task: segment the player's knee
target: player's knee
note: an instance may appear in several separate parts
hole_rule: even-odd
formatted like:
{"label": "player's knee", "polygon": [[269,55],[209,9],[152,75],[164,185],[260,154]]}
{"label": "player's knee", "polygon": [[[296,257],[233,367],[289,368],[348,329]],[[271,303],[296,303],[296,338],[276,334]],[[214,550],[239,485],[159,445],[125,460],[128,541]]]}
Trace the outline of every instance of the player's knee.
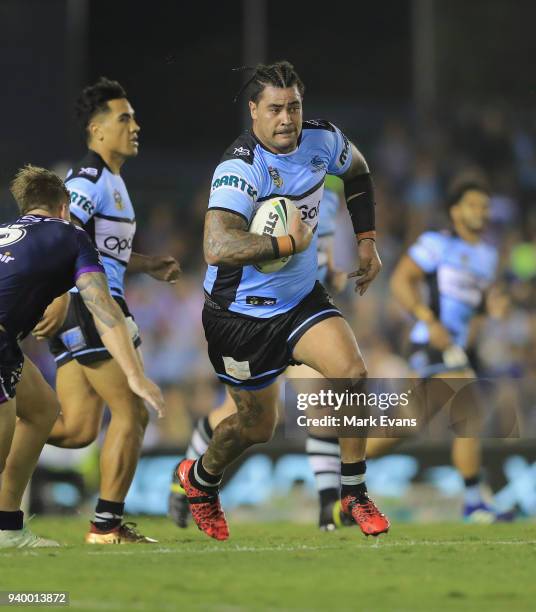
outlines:
{"label": "player's knee", "polygon": [[253,426],[247,427],[245,432],[247,437],[252,444],[257,444],[269,442],[272,439],[277,421],[277,415],[275,410],[273,414],[269,413],[264,414],[262,418]]}
{"label": "player's knee", "polygon": [[252,444],[260,444],[269,442],[272,439],[275,428],[275,423],[267,423],[258,426],[252,429],[248,430],[247,436],[249,440]]}
{"label": "player's knee", "polygon": [[97,438],[99,431],[99,427],[87,426],[88,425],[69,431],[65,437],[65,441],[69,448],[85,448],[94,442]]}
{"label": "player's knee", "polygon": [[56,401],[45,401],[31,410],[25,410],[18,414],[19,418],[40,428],[51,428],[58,417],[60,413],[60,404]]}
{"label": "player's knee", "polygon": [[357,362],[346,364],[342,367],[344,372],[340,377],[341,378],[351,380],[354,384],[358,384],[364,381],[368,378],[368,372],[364,363],[362,362]]}

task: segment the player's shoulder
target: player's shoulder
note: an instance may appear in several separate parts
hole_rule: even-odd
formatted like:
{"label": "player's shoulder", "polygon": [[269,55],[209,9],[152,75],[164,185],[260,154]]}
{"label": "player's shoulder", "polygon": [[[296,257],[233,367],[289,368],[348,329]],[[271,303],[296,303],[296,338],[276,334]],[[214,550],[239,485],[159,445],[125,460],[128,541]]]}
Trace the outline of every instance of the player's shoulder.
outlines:
{"label": "player's shoulder", "polygon": [[454,234],[448,230],[442,230],[428,230],[419,235],[417,239],[418,242],[429,242],[445,245],[456,237]]}
{"label": "player's shoulder", "polygon": [[334,124],[329,121],[325,119],[312,119],[308,120],[304,120],[302,124],[302,130],[320,130],[335,133],[337,129]]}
{"label": "player's shoulder", "polygon": [[103,172],[108,167],[102,158],[102,157],[92,150],[88,150],[86,154],[82,159],[75,163],[68,173],[65,182],[68,183],[75,180],[87,181],[96,185],[99,181]]}
{"label": "player's shoulder", "polygon": [[489,242],[485,240],[480,242],[480,250],[484,258],[485,258],[494,262],[499,259],[499,252],[496,246]]}
{"label": "player's shoulder", "polygon": [[255,163],[255,150],[257,143],[256,139],[250,131],[245,131],[237,138],[233,142],[225,151],[220,161],[220,163],[236,161],[238,164],[242,163],[251,166]]}

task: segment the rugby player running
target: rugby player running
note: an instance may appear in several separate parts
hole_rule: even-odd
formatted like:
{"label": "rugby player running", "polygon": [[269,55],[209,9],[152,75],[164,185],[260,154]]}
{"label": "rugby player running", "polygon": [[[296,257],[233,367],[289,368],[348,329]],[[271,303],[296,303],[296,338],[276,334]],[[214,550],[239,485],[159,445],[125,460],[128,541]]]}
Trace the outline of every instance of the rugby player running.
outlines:
{"label": "rugby player running", "polygon": [[[365,384],[367,372],[353,332],[316,278],[318,207],[322,197],[324,178],[327,173],[338,175],[344,180],[346,200],[358,242],[359,269],[351,275],[357,277],[356,288],[362,296],[382,267],[375,245],[374,200],[372,181],[366,161],[354,145],[333,125],[325,120],[302,121],[303,84],[292,65],[285,61],[269,65],[258,65],[246,85],[253,128],[238,138],[226,152],[214,175],[204,231],[204,252],[208,267],[204,284],[206,296],[203,320],[209,355],[219,379],[227,385],[238,410],[218,424],[206,452],[197,460],[183,459],[176,472],[189,500],[192,515],[199,528],[215,539],[226,540],[230,534],[217,492],[225,468],[250,446],[270,440],[276,423],[279,394],[277,378],[291,363],[304,363],[329,379],[347,379],[357,388]],[[365,481],[365,439],[341,438],[341,505],[367,535],[377,535],[389,530],[389,522],[368,496]],[[287,197],[301,210],[301,219],[295,215],[289,226],[289,235],[277,238],[249,233],[247,229],[258,205],[276,196]],[[293,254],[287,266],[272,275],[259,272],[253,264]]]}
{"label": "rugby player running", "polygon": [[14,221],[0,226],[0,372],[0,473],[2,478],[0,490],[0,548],[58,546],[57,542],[34,535],[23,523],[24,517],[20,507],[23,494],[59,411],[59,403],[54,393],[32,361],[21,352],[19,343],[36,325],[53,299],[64,293],[75,284],[83,301],[90,313],[102,341],[117,363],[132,393],[141,401],[146,400],[161,415],[163,408],[163,399],[159,388],[146,377],[132,344],[122,311],[110,294],[101,260],[87,233],[69,222],[69,193],[60,178],[45,169],[27,166],[19,171],[11,186],[11,190],[22,214]]}
{"label": "rugby player running", "polygon": [[[333,531],[340,522],[348,523],[347,516],[340,512],[340,458],[338,438],[322,436],[309,432],[306,442],[306,448],[311,468],[315,476],[315,483],[319,500],[319,528],[324,531]],[[333,251],[336,217],[343,190],[343,182],[337,177],[327,174],[318,217],[318,262],[317,279],[336,295],[345,289],[347,282],[347,274],[335,267]],[[197,459],[206,451],[216,426],[226,417],[236,412],[236,406],[227,390],[223,403],[204,417],[198,420],[192,432],[185,456],[189,459]],[[188,501],[178,480],[175,467],[173,471],[168,502],[168,514],[179,528],[187,528],[190,512]],[[288,379],[309,379],[321,376],[318,372],[302,364],[290,367],[284,372]]]}
{"label": "rugby player running", "polygon": [[[489,216],[489,186],[480,174],[464,173],[455,178],[449,187],[446,200],[451,226],[444,231],[425,231],[402,257],[394,270],[390,284],[394,296],[405,310],[416,319],[410,334],[411,347],[408,363],[421,379],[438,378],[445,380],[455,390],[464,379],[474,379],[476,374],[465,352],[469,341],[470,324],[475,317],[485,312],[485,296],[496,277],[498,253],[495,247],[482,239]],[[497,513],[485,499],[481,485],[482,473],[481,439],[459,435],[452,440],[452,461],[464,481],[463,519],[469,522],[487,523],[513,519],[513,513]],[[401,440],[394,438],[371,438],[366,445],[369,457],[378,457],[390,451]],[[467,406],[468,413],[476,417],[482,398],[476,392]],[[434,416],[434,406],[430,406],[429,416]],[[429,290],[423,293],[424,285]]]}
{"label": "rugby player running", "polygon": [[[61,405],[61,413],[47,442],[61,448],[82,448],[93,442],[99,433],[105,404],[110,408],[111,420],[104,438],[100,458],[100,494],[85,542],[92,544],[152,543],[157,541],[137,532],[131,523],[123,523],[124,502],[135,472],[148,420],[147,411],[142,401],[129,388],[127,379],[100,339],[94,324],[78,292],[72,292],[69,299],[61,298],[54,303],[34,333],[39,337],[53,337],[50,345],[57,364],[57,390]],[[68,174],[66,184],[71,194],[70,212],[74,222],[83,227],[93,239],[101,255],[112,295],[122,310],[136,348],[141,342],[138,331],[124,298],[124,271],[148,273],[156,279],[173,282],[179,277],[179,266],[172,256],[146,256],[131,252],[136,226],[134,209],[120,172],[124,162],[138,154],[138,136],[140,129],[125,91],[118,82],[102,78],[94,84],[85,88],[78,99],[76,109],[87,141],[88,153]]]}

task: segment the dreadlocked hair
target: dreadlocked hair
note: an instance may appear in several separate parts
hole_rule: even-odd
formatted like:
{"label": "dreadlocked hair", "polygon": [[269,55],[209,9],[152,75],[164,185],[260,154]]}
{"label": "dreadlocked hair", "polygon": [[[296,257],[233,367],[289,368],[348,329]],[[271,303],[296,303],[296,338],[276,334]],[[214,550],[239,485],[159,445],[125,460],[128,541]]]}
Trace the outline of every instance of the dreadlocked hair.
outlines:
{"label": "dreadlocked hair", "polygon": [[254,68],[245,66],[234,69],[234,71],[246,72],[253,71],[252,75],[244,84],[234,98],[235,103],[246,90],[247,91],[249,100],[255,103],[257,103],[264,89],[268,86],[273,86],[279,88],[287,88],[297,86],[300,96],[303,98],[305,87],[299,76],[290,62],[286,61],[280,61],[269,65],[259,64]]}

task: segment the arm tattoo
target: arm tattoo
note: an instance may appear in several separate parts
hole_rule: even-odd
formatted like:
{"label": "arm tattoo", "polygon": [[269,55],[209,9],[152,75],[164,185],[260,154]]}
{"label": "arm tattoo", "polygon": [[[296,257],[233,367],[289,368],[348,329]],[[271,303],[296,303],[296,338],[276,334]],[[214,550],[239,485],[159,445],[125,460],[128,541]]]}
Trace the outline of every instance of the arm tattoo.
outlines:
{"label": "arm tattoo", "polygon": [[105,275],[99,272],[83,273],[77,281],[76,285],[86,306],[91,313],[94,319],[100,335],[108,329],[116,326],[122,322],[124,318],[123,314],[120,309],[111,297],[109,291]]}
{"label": "arm tattoo", "polygon": [[210,210],[206,213],[204,235],[204,252],[207,263],[214,265],[222,264],[227,265],[243,266],[275,258],[271,238],[268,236],[252,234],[247,231],[247,223],[243,218],[234,213],[217,210]]}

